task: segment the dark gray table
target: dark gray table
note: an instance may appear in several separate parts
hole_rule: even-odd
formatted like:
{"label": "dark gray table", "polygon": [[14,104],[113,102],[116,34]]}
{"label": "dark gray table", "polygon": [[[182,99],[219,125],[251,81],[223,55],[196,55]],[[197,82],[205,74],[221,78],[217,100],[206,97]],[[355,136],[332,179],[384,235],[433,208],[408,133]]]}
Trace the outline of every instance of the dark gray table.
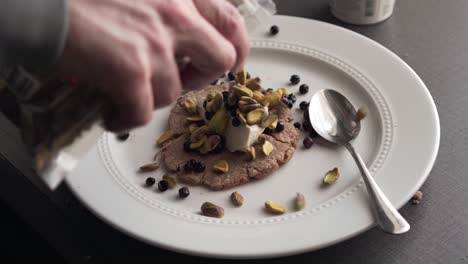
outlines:
{"label": "dark gray table", "polygon": [[[400,210],[413,226],[410,232],[400,236],[385,235],[377,229],[373,229],[355,238],[317,252],[277,259],[257,261],[264,263],[298,262],[303,263],[461,263],[468,263],[468,133],[468,88],[468,0],[398,0],[394,15],[387,21],[381,24],[365,27],[350,26],[339,22],[330,15],[326,0],[278,0],[279,14],[318,19],[345,27],[369,37],[389,48],[406,61],[421,77],[434,97],[441,120],[441,143],[438,159],[429,178],[421,189],[425,194],[423,202],[418,206],[408,204]],[[0,164],[3,174],[0,180],[0,198],[8,205],[59,252],[66,261],[77,263],[84,262],[101,263],[139,263],[162,260],[162,256],[167,256],[173,261],[217,263],[221,261],[186,256],[151,247],[122,234],[102,222],[81,206],[65,186],[61,186],[57,192],[49,193],[27,165],[28,158],[14,128],[4,119],[0,117]]]}

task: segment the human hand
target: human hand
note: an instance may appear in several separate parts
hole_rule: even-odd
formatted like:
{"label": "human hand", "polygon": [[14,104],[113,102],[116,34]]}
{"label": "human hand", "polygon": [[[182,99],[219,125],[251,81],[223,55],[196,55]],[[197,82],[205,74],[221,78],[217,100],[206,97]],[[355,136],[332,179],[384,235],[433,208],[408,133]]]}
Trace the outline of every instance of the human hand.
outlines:
{"label": "human hand", "polygon": [[[67,74],[72,74],[80,79],[94,83],[109,100],[112,110],[105,118],[106,127],[113,131],[121,131],[146,124],[151,119],[153,108],[169,104],[179,96],[182,88],[197,89],[209,83],[228,70],[236,72],[242,68],[249,50],[247,35],[242,19],[235,7],[223,0],[95,0],[69,0],[69,31],[64,52],[58,64],[61,71]],[[177,66],[176,58],[189,57],[191,62],[180,72]]]}

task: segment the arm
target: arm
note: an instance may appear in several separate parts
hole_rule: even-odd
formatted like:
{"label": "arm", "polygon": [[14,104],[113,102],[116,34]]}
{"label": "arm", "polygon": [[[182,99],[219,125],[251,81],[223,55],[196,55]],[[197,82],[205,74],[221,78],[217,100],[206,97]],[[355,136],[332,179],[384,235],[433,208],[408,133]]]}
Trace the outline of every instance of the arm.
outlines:
{"label": "arm", "polygon": [[34,67],[47,66],[53,63],[62,52],[65,40],[68,25],[67,21],[66,0],[2,0],[0,3],[1,7],[0,12],[0,66],[19,64]]}

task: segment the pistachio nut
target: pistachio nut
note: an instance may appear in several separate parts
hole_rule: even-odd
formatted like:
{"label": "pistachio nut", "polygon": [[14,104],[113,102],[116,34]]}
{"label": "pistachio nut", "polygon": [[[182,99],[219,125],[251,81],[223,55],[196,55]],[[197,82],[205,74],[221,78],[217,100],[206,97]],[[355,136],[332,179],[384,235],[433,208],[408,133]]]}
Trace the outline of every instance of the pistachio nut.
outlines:
{"label": "pistachio nut", "polygon": [[200,150],[200,151],[202,154],[206,154],[214,150],[218,145],[221,141],[221,137],[218,135],[212,135],[208,137],[208,138],[204,143]]}
{"label": "pistachio nut", "polygon": [[244,69],[241,70],[241,71],[236,74],[235,78],[238,83],[244,85],[246,81],[247,77],[247,71]]}
{"label": "pistachio nut", "polygon": [[218,134],[222,134],[224,131],[226,127],[227,123],[229,119],[225,109],[223,106],[219,111],[217,111],[210,121],[209,124],[209,126],[210,130]]}
{"label": "pistachio nut", "polygon": [[267,94],[266,94],[263,99],[262,104],[265,106],[270,106],[268,105],[275,106],[281,103],[281,96],[279,93],[275,92],[271,92]]}
{"label": "pistachio nut", "polygon": [[256,158],[256,151],[254,147],[252,146],[249,147],[248,146],[246,150],[249,155],[251,161],[255,160]]}
{"label": "pistachio nut", "polygon": [[196,142],[198,141],[209,132],[210,129],[209,128],[207,125],[205,125],[198,128],[191,134],[190,139],[191,142]]}
{"label": "pistachio nut", "polygon": [[279,205],[279,204],[272,201],[266,201],[265,203],[265,207],[268,212],[275,214],[282,214],[286,212],[288,210],[283,206]]}
{"label": "pistachio nut", "polygon": [[261,127],[263,128],[267,128],[267,127],[271,129],[275,129],[277,125],[278,121],[278,116],[275,114],[269,114],[266,118],[265,117],[261,123]]}
{"label": "pistachio nut", "polygon": [[140,167],[139,170],[141,172],[148,172],[157,170],[160,166],[159,162],[155,161],[155,162],[148,163]]}
{"label": "pistachio nut", "polygon": [[262,150],[265,155],[268,156],[269,156],[272,151],[273,151],[274,147],[272,143],[267,140],[265,140],[262,146]]}
{"label": "pistachio nut", "polygon": [[295,207],[297,211],[302,210],[305,206],[305,199],[304,195],[298,192],[296,195],[295,200]]}
{"label": "pistachio nut", "polygon": [[231,201],[235,206],[239,207],[243,205],[244,201],[244,199],[242,195],[237,191],[236,191],[232,193],[230,197]]}
{"label": "pistachio nut", "polygon": [[247,80],[246,81],[245,86],[250,89],[254,91],[262,90],[263,89],[260,82],[260,78],[256,77],[257,78],[251,78]]}
{"label": "pistachio nut", "polygon": [[276,92],[281,96],[287,96],[289,93],[288,89],[283,87],[276,90]]}
{"label": "pistachio nut", "polygon": [[360,107],[356,113],[356,120],[359,121],[360,121],[366,117],[368,113],[368,109],[365,107],[361,107],[361,109]]}
{"label": "pistachio nut", "polygon": [[196,114],[198,111],[197,103],[196,103],[195,99],[191,97],[186,97],[184,101],[184,106],[187,112],[191,113],[192,114]]}
{"label": "pistachio nut", "polygon": [[196,115],[192,116],[186,117],[186,120],[190,122],[196,122],[201,121],[203,120],[201,116],[199,115]]}
{"label": "pistachio nut", "polygon": [[263,93],[259,91],[254,91],[253,94],[252,98],[256,100],[258,102],[262,102],[264,97]]}
{"label": "pistachio nut", "polygon": [[223,96],[221,92],[217,91],[218,92],[215,92],[213,97],[207,104],[207,108],[206,106],[207,111],[212,112],[217,112],[223,105]]}
{"label": "pistachio nut", "polygon": [[243,104],[245,105],[254,104],[258,104],[258,101],[251,97],[243,96],[239,99],[239,105]]}
{"label": "pistachio nut", "polygon": [[339,169],[335,167],[335,168],[331,170],[326,173],[323,179],[323,182],[326,184],[331,184],[337,181],[340,175],[338,170]]}
{"label": "pistachio nut", "polygon": [[236,84],[236,85],[233,86],[233,90],[240,96],[245,96],[252,97],[253,95],[253,91],[246,87],[241,85]]}
{"label": "pistachio nut", "polygon": [[261,104],[255,103],[257,104],[253,104],[245,105],[239,104],[239,110],[244,113],[247,113],[254,110],[261,108],[263,111],[263,108]]}
{"label": "pistachio nut", "polygon": [[248,125],[252,125],[256,124],[262,120],[265,115],[266,114],[264,109],[262,108],[258,108],[248,113],[246,118],[247,122]]}
{"label": "pistachio nut", "polygon": [[190,149],[197,149],[201,147],[207,139],[207,136],[205,135],[203,136],[198,140],[190,143]]}
{"label": "pistachio nut", "polygon": [[221,207],[209,202],[204,202],[201,207],[201,211],[204,216],[219,218],[222,218],[224,215],[224,209]]}
{"label": "pistachio nut", "polygon": [[215,162],[213,166],[214,171],[218,173],[227,173],[229,170],[229,164],[224,160],[219,160]]}
{"label": "pistachio nut", "polygon": [[173,131],[169,130],[167,131],[160,136],[157,141],[157,145],[160,146],[162,145],[174,137],[175,133],[174,135]]}
{"label": "pistachio nut", "polygon": [[177,183],[176,179],[175,178],[171,176],[166,174],[167,175],[163,175],[163,180],[166,180],[169,184],[169,188],[172,189],[176,187]]}

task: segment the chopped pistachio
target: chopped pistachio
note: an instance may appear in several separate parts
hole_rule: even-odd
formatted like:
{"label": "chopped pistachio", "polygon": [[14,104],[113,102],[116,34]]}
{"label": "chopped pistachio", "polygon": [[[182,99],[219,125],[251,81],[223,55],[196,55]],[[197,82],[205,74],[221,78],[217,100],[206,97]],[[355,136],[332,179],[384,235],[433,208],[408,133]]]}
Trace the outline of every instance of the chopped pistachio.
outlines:
{"label": "chopped pistachio", "polygon": [[157,145],[161,146],[162,145],[166,142],[168,141],[174,137],[174,135],[173,131],[169,130],[167,131],[160,136],[157,141]]}
{"label": "chopped pistachio", "polygon": [[197,103],[196,103],[195,99],[191,97],[188,97],[184,99],[184,104],[186,111],[192,114],[196,114],[198,111]]}
{"label": "chopped pistachio", "polygon": [[222,107],[219,111],[218,110],[210,121],[209,126],[210,130],[218,134],[222,134],[224,131],[229,120],[226,111],[224,107]]}
{"label": "chopped pistachio", "polygon": [[266,114],[264,109],[262,108],[258,108],[248,113],[246,118],[247,122],[248,125],[252,125],[256,124],[262,120],[265,115]]}
{"label": "chopped pistachio", "polygon": [[236,81],[240,84],[244,85],[246,81],[247,77],[247,71],[244,69],[241,70],[241,71],[237,73],[235,77],[236,77]]}
{"label": "chopped pistachio", "polygon": [[233,89],[239,96],[243,96],[252,97],[253,95],[253,91],[244,86],[235,84],[237,85],[235,85],[234,84]]}
{"label": "chopped pistachio", "polygon": [[224,215],[224,209],[221,207],[209,202],[206,202],[202,204],[201,209],[203,215],[206,216],[211,217],[222,218]]}
{"label": "chopped pistachio", "polygon": [[256,151],[254,147],[252,146],[251,146],[246,149],[246,150],[249,155],[251,161],[255,160],[256,158]]}
{"label": "chopped pistachio", "polygon": [[186,120],[192,122],[196,122],[201,121],[203,120],[201,116],[199,115],[194,115],[196,116],[192,116],[186,117]]}
{"label": "chopped pistachio", "polygon": [[224,160],[217,160],[213,166],[214,171],[218,173],[227,173],[229,170],[229,164]]}
{"label": "chopped pistachio", "polygon": [[271,142],[270,142],[266,140],[265,140],[262,146],[262,150],[265,155],[268,156],[269,156],[272,151],[273,151],[274,147]]}
{"label": "chopped pistachio", "polygon": [[263,128],[267,128],[267,127],[271,129],[275,129],[277,125],[278,121],[278,116],[275,114],[269,114],[261,123],[261,127]]}
{"label": "chopped pistachio", "polygon": [[326,173],[323,179],[323,182],[326,184],[331,184],[337,181],[340,175],[338,170],[339,169],[335,167],[335,168],[331,170]]}
{"label": "chopped pistachio", "polygon": [[279,204],[272,201],[266,201],[265,204],[265,208],[266,208],[268,212],[275,214],[282,214],[286,212],[288,210],[283,206],[279,205]]}
{"label": "chopped pistachio", "polygon": [[365,107],[361,107],[361,109],[360,107],[356,113],[356,120],[359,121],[360,121],[366,117],[368,113],[368,109]]}
{"label": "chopped pistachio", "polygon": [[244,202],[244,199],[242,195],[237,191],[236,191],[231,194],[230,198],[233,204],[238,207],[242,206]]}
{"label": "chopped pistachio", "polygon": [[303,194],[299,193],[297,193],[295,200],[295,206],[297,211],[302,210],[305,206],[305,198]]}
{"label": "chopped pistachio", "polygon": [[196,149],[200,148],[204,144],[207,139],[207,136],[205,135],[198,140],[199,141],[191,142],[190,144],[190,148],[192,149]]}
{"label": "chopped pistachio", "polygon": [[152,171],[157,170],[160,166],[159,162],[155,161],[156,162],[152,162],[144,165],[139,168],[139,171],[142,172],[148,172]]}

